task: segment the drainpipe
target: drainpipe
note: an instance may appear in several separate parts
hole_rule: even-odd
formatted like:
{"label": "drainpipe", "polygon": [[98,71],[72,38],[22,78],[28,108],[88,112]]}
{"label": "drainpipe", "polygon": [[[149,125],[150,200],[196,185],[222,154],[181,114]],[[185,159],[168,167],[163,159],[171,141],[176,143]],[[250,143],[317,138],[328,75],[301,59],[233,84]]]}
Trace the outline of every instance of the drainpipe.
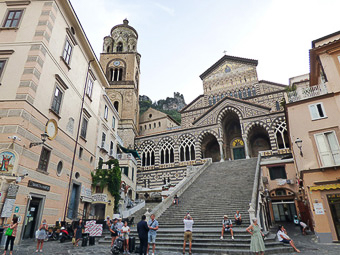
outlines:
{"label": "drainpipe", "polygon": [[66,201],[64,214],[63,221],[65,221],[66,217],[67,210],[68,206],[70,191],[72,181],[74,166],[77,148],[79,137],[80,130],[83,112],[84,101],[86,93],[87,84],[88,76],[89,76],[90,64],[95,60],[93,59],[88,62],[88,64],[87,73],[85,81],[84,89],[83,94],[81,107],[79,119],[78,124],[77,134],[75,144],[72,161],[68,188]]}

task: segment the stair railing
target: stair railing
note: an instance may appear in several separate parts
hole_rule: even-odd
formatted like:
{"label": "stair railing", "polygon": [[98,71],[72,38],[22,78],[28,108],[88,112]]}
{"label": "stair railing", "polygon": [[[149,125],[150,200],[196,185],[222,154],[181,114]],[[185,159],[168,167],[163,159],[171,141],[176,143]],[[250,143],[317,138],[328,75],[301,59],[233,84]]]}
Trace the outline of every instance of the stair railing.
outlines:
{"label": "stair railing", "polygon": [[210,157],[197,171],[188,177],[181,183],[177,185],[171,194],[158,205],[151,211],[150,215],[154,214],[156,218],[157,218],[170,207],[173,202],[175,194],[176,194],[180,197],[191,185],[204,171],[208,166],[212,164],[212,160]]}
{"label": "stair railing", "polygon": [[250,206],[248,211],[249,213],[250,221],[255,218],[258,217],[259,199],[259,189],[261,174],[261,165],[260,167],[261,159],[261,154],[259,151],[257,161],[255,175],[253,188],[251,201],[249,205]]}

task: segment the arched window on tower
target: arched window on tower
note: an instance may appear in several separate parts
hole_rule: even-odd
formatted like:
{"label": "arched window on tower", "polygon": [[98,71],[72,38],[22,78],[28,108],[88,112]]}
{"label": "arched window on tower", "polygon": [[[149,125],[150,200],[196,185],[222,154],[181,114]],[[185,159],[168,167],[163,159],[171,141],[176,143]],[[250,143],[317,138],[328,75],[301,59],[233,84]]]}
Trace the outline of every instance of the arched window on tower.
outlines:
{"label": "arched window on tower", "polygon": [[280,104],[277,100],[276,102],[276,110],[279,111],[280,109]]}
{"label": "arched window on tower", "polygon": [[255,96],[256,94],[256,90],[254,86],[252,89],[252,95]]}
{"label": "arched window on tower", "polygon": [[220,99],[220,96],[218,94],[217,97],[217,103]]}
{"label": "arched window on tower", "polygon": [[244,88],[243,90],[243,98],[246,98],[247,96],[246,90]]}
{"label": "arched window on tower", "polygon": [[114,107],[118,113],[119,107],[119,102],[117,101],[114,102]]}
{"label": "arched window on tower", "polygon": [[114,81],[121,81],[123,76],[123,68],[118,68],[112,69],[111,67],[110,71],[110,75],[111,79],[109,80]]}
{"label": "arched window on tower", "polygon": [[249,87],[247,91],[248,97],[251,97],[251,89]]}
{"label": "arched window on tower", "polygon": [[212,105],[212,99],[213,98],[209,97],[209,105]]}
{"label": "arched window on tower", "polygon": [[238,98],[237,93],[238,92],[234,91],[234,97],[237,98]]}
{"label": "arched window on tower", "polygon": [[242,91],[240,90],[239,89],[238,94],[239,98],[242,99]]}
{"label": "arched window on tower", "polygon": [[230,97],[233,97],[233,93],[231,91],[229,94]]}
{"label": "arched window on tower", "polygon": [[123,46],[122,42],[119,42],[117,46],[117,52],[122,52],[123,50]]}
{"label": "arched window on tower", "polygon": [[217,97],[213,96],[213,104],[217,103],[216,102],[216,98]]}

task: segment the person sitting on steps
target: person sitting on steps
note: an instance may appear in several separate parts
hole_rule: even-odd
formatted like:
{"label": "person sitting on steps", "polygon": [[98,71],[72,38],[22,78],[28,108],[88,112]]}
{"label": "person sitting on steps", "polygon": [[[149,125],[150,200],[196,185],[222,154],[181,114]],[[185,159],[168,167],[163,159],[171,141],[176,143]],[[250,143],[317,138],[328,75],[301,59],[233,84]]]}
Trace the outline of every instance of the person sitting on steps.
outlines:
{"label": "person sitting on steps", "polygon": [[241,225],[242,221],[241,212],[240,214],[239,210],[237,210],[235,215],[234,216],[235,221],[236,225]]}
{"label": "person sitting on steps", "polygon": [[220,239],[223,240],[224,233],[226,232],[230,232],[231,233],[231,237],[233,241],[234,239],[232,227],[232,222],[228,217],[227,215],[224,215],[224,219],[222,221],[222,231]]}
{"label": "person sitting on steps", "polygon": [[300,253],[300,250],[297,249],[292,239],[287,235],[287,231],[285,229],[281,224],[278,228],[277,236],[280,243],[281,242],[286,244],[290,244],[297,253]]}

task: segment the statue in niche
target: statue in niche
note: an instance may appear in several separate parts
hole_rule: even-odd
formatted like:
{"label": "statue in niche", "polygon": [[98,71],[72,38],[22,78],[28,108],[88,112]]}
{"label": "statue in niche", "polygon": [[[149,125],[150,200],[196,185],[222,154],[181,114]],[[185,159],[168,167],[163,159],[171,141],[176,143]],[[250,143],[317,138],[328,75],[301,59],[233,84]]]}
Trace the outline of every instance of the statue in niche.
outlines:
{"label": "statue in niche", "polygon": [[73,134],[74,124],[74,119],[71,117],[70,117],[66,127],[66,130],[71,134]]}
{"label": "statue in niche", "polygon": [[0,169],[3,174],[3,172],[7,173],[13,170],[14,166],[14,163],[16,159],[15,155],[12,152],[6,151],[0,153],[0,158],[1,162]]}

